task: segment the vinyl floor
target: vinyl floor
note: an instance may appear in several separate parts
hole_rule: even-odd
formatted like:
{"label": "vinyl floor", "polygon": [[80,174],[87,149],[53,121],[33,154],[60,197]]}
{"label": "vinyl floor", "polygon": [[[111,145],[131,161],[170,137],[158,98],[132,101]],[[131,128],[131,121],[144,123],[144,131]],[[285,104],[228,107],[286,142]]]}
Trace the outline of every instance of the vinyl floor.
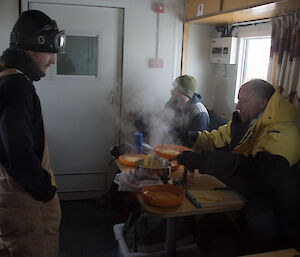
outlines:
{"label": "vinyl floor", "polygon": [[117,212],[106,209],[102,209],[92,200],[82,200],[78,201],[61,201],[62,217],[60,231],[60,246],[59,257],[118,257],[118,245],[114,238],[113,229],[113,224],[121,223],[120,214]]}

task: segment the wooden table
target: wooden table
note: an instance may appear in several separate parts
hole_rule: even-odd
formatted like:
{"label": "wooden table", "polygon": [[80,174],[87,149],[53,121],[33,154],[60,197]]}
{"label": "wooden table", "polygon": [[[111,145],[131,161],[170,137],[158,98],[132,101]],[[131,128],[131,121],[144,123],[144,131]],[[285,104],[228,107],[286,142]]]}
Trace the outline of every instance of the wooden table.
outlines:
{"label": "wooden table", "polygon": [[[186,196],[178,207],[165,208],[161,207],[157,207],[150,205],[145,201],[140,193],[137,193],[137,198],[144,209],[146,211],[150,213],[167,219],[166,235],[165,248],[165,257],[172,257],[176,256],[176,218],[183,216],[190,216],[202,214],[216,213],[225,212],[229,212],[239,210],[243,208],[245,204],[245,202],[241,196],[237,193],[233,191],[223,191],[226,192],[226,199],[210,204],[204,205],[200,208],[195,207],[189,199]],[[186,190],[195,189],[210,189],[214,188],[227,187],[223,183],[216,178],[212,176],[206,174],[202,174],[195,177],[195,184],[190,186],[185,187]]]}
{"label": "wooden table", "polygon": [[[216,213],[221,212],[234,211],[242,209],[245,203],[239,194],[233,191],[226,191],[226,197],[228,194],[228,198],[218,202],[211,204],[204,205],[200,208],[195,207],[191,201],[186,197],[183,200],[181,204],[177,207],[166,208],[153,206],[149,204],[145,201],[140,193],[137,193],[137,197],[139,201],[142,205],[145,210],[151,214],[166,218],[171,217],[189,216],[201,214]],[[186,185],[184,189],[186,190],[197,189],[203,189],[222,188],[227,186],[216,178],[210,175],[204,174],[200,174],[195,177],[195,181],[194,185]]]}
{"label": "wooden table", "polygon": [[[144,210],[154,215],[162,217],[167,219],[166,237],[165,246],[165,256],[170,257],[176,256],[176,230],[176,217],[189,216],[212,213],[229,212],[239,210],[243,208],[245,204],[245,202],[241,196],[237,193],[233,191],[223,191],[226,192],[226,199],[216,202],[212,204],[203,204],[201,208],[197,208],[186,196],[180,205],[176,207],[172,207],[168,208],[158,207],[150,205],[145,201],[140,193],[136,193],[137,198]],[[185,190],[198,189],[202,189],[223,188],[227,186],[216,178],[210,175],[195,173],[195,182],[193,185],[189,185],[185,186]],[[124,171],[128,168],[134,168],[129,166],[124,165],[117,160],[116,163],[121,171]]]}

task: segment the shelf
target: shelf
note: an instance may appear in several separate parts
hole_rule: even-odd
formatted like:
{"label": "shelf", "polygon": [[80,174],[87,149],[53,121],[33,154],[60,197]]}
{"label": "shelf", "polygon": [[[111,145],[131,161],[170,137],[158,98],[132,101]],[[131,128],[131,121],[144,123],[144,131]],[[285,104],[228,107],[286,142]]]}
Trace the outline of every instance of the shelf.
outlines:
{"label": "shelf", "polygon": [[225,11],[213,13],[206,15],[188,19],[184,21],[185,23],[208,24],[214,25],[221,24],[231,24],[241,22],[263,19],[270,18],[297,12],[300,12],[300,0],[278,0],[276,1],[269,1],[272,3],[254,5],[250,6],[237,8],[232,10]]}

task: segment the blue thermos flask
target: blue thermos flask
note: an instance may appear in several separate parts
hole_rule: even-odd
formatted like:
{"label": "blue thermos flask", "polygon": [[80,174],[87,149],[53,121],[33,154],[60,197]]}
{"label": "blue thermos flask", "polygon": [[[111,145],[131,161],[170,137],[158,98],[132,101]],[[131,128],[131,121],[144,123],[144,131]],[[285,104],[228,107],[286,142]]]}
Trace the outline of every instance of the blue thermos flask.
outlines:
{"label": "blue thermos flask", "polygon": [[139,132],[135,132],[134,135],[134,149],[135,153],[140,154],[144,153],[143,152],[143,134]]}

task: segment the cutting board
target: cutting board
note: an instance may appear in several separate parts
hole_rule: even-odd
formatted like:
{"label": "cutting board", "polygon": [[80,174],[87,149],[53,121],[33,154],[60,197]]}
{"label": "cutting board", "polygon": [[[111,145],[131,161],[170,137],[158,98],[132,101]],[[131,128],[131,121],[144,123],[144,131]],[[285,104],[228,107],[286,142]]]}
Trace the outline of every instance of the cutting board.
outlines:
{"label": "cutting board", "polygon": [[197,208],[208,207],[212,208],[215,207],[219,207],[223,205],[226,206],[230,205],[234,205],[241,202],[241,200],[245,202],[246,202],[246,199],[241,195],[235,191],[231,190],[222,190],[216,189],[218,190],[210,189],[203,190],[195,189],[189,189],[191,190],[186,190],[186,196]]}

